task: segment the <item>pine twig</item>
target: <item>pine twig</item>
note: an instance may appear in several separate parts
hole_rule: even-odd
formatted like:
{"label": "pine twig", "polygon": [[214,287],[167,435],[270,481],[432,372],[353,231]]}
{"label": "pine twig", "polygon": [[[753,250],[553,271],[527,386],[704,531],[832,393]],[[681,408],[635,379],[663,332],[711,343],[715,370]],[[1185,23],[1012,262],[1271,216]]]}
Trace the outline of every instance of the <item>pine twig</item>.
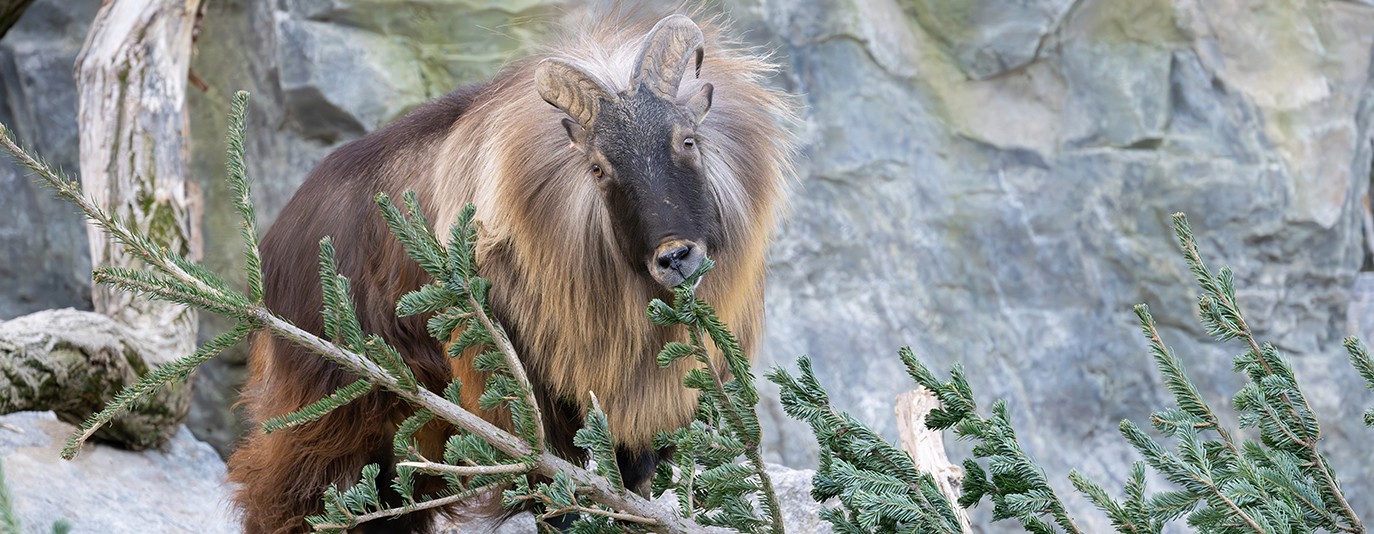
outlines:
{"label": "pine twig", "polygon": [[[1186,215],[1174,212],[1172,219],[1175,232],[1188,264],[1209,298],[1216,298],[1228,320],[1214,321],[1218,325],[1227,329],[1231,337],[1240,337],[1247,343],[1254,358],[1268,376],[1279,376],[1266,359],[1264,349],[1247,323],[1233,294],[1226,290],[1227,270],[1223,268],[1222,279],[1218,280],[1204,264]],[[1348,525],[1336,525],[1342,530],[1353,532],[1363,532],[1365,528],[1340,489],[1335,477],[1317,446],[1321,437],[1319,425],[1312,436],[1300,438],[1291,433],[1276,414],[1268,413],[1269,418],[1295,443],[1301,444],[1307,461],[1316,469],[1326,494],[1334,498],[1343,517],[1348,521]],[[1287,392],[1279,394],[1293,420],[1301,420],[1298,406]],[[1302,413],[1312,414],[1312,410],[1305,397],[1298,391],[1298,400],[1301,404]],[[1296,390],[1296,378],[1293,382]]]}
{"label": "pine twig", "polygon": [[532,412],[531,416],[536,437],[535,444],[536,450],[543,451],[546,447],[546,439],[541,412],[534,396],[533,389],[519,357],[504,330],[494,323],[470,291],[467,296],[468,303],[472,308],[477,319],[491,336],[498,349],[504,356],[508,369],[519,385]]}
{"label": "pine twig", "polygon": [[[760,444],[756,440],[752,443],[746,443],[745,454],[752,467],[752,471],[760,477],[760,492],[765,500],[764,507],[769,511],[772,529],[775,534],[784,534],[784,526],[780,506],[760,450]],[[716,393],[722,399],[726,399],[725,406],[719,407],[727,413],[733,425],[742,432],[745,427],[743,416],[733,402],[730,402],[722,378],[723,373],[718,369],[713,358],[705,350],[702,327],[698,323],[693,330],[693,341],[700,351],[699,358],[705,363],[712,378]]]}

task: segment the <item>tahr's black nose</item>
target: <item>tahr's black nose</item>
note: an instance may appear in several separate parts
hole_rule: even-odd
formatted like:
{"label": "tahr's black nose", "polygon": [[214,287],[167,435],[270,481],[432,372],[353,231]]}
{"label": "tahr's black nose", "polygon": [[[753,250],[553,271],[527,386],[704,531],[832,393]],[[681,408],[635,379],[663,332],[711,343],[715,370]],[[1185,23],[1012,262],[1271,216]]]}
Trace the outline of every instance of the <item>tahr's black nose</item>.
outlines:
{"label": "tahr's black nose", "polygon": [[661,268],[665,269],[682,270],[682,263],[690,254],[693,248],[691,244],[687,243],[663,252],[657,257],[657,265]]}
{"label": "tahr's black nose", "polygon": [[695,272],[700,265],[706,254],[704,245],[692,241],[677,239],[669,239],[660,244],[655,251],[654,258],[649,262],[648,269],[653,278],[663,286],[670,289],[678,285],[688,276]]}

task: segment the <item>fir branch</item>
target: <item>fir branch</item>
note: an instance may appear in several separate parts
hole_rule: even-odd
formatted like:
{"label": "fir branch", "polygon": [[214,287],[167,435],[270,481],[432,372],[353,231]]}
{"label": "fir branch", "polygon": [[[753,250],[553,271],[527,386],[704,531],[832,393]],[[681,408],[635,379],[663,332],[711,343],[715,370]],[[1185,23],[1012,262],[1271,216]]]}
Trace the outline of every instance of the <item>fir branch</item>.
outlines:
{"label": "fir branch", "polygon": [[418,209],[418,202],[412,202],[414,195],[413,191],[408,191],[403,196],[403,201],[408,205],[413,205],[416,209],[410,210],[410,219],[396,207],[387,194],[380,192],[374,197],[375,203],[379,206],[391,232],[402,244],[408,255],[420,265],[422,269],[437,279],[443,280],[446,276],[449,259],[424,220],[423,210]]}
{"label": "fir branch", "polygon": [[1175,401],[1181,409],[1200,420],[1203,427],[1213,430],[1220,436],[1225,447],[1234,453],[1239,453],[1233,438],[1188,377],[1182,364],[1164,343],[1147,305],[1138,304],[1132,308],[1140,322],[1143,333],[1149,341],[1151,355],[1164,376],[1166,388],[1174,395]]}
{"label": "fir branch", "polygon": [[534,457],[535,472],[547,476],[564,473],[572,479],[587,497],[612,509],[629,511],[654,520],[667,532],[702,532],[701,526],[637,495],[629,494],[611,486],[607,480],[546,451],[537,453],[529,444],[435,393],[423,388],[412,392],[399,387],[394,378],[379,368],[376,364],[357,354],[351,353],[280,318],[263,308],[255,306],[252,310],[257,321],[273,333],[327,359],[364,378],[368,378],[412,404],[430,410],[437,417],[478,437],[511,458]]}
{"label": "fir branch", "polygon": [[1170,481],[1190,491],[1205,493],[1221,502],[1229,509],[1232,516],[1244,522],[1249,529],[1259,534],[1268,532],[1258,524],[1257,520],[1228,497],[1205,472],[1190,465],[1166,450],[1127,419],[1120,424],[1120,431],[1135,448],[1140,451],[1149,465],[1162,474]]}
{"label": "fir branch", "polygon": [[[745,454],[755,475],[759,477],[760,505],[771,521],[772,532],[782,534],[784,530],[780,505],[762,457],[759,428],[754,408],[758,400],[756,394],[751,395],[753,374],[746,368],[740,369],[738,363],[732,364],[732,379],[742,386],[739,400],[734,399],[727,393],[721,372],[701,342],[703,328],[699,323],[694,327],[693,342],[698,348],[698,359],[706,365],[715,387],[715,395],[719,400],[718,406],[726,415],[737,430],[745,435]],[[733,353],[725,355],[727,360],[733,362],[745,361],[735,343]],[[728,352],[713,332],[713,339],[724,354]],[[709,269],[710,259],[705,259],[702,274]],[[714,320],[714,313],[706,315]]]}
{"label": "fir branch", "polygon": [[[460,302],[459,296],[449,289],[446,285],[438,283],[433,283],[423,286],[418,290],[405,294],[396,304],[396,311],[397,317],[406,317],[440,311],[457,306]],[[471,312],[460,314],[465,317],[471,317]]]}
{"label": "fir branch", "polygon": [[418,390],[421,386],[413,371],[395,348],[388,344],[378,334],[369,334],[364,341],[364,354],[394,377],[395,377],[399,386],[411,391]]}
{"label": "fir branch", "polygon": [[1118,502],[1110,497],[1103,489],[1076,470],[1071,470],[1068,477],[1078,491],[1086,496],[1094,505],[1107,514],[1109,519],[1118,532],[1133,534],[1157,534],[1161,532],[1163,523],[1153,520],[1146,510],[1147,503],[1144,502],[1144,464],[1137,462],[1133,465],[1131,476],[1127,484],[1127,499],[1125,503]]}
{"label": "fir branch", "polygon": [[[218,295],[222,293],[219,288],[227,287],[227,283],[205,270],[190,272],[183,266],[191,263],[147,237],[132,230],[118,218],[107,213],[87,197],[81,190],[79,183],[54,170],[41,159],[19,146],[14,140],[8,127],[0,122],[0,144],[17,163],[29,169],[43,184],[51,189],[60,197],[77,206],[90,221],[120,243],[129,254],[142,260],[149,266],[165,273],[168,277],[187,284],[207,294]],[[240,320],[246,320],[247,316],[229,315]]]}
{"label": "fir branch", "polygon": [[402,197],[408,213],[404,213],[382,192],[374,197],[391,231],[402,243],[407,252],[423,269],[440,282],[407,294],[397,304],[399,312],[409,315],[439,310],[442,305],[458,301],[468,308],[458,313],[442,312],[430,320],[429,330],[444,342],[450,339],[445,336],[466,319],[470,327],[450,346],[463,347],[488,341],[496,347],[505,360],[507,373],[514,379],[522,405],[512,405],[511,414],[521,433],[529,437],[536,450],[544,450],[546,441],[542,415],[526,372],[506,332],[493,318],[485,303],[487,282],[478,276],[475,261],[475,244],[477,227],[474,204],[465,205],[452,228],[449,248],[445,250],[430,229],[414,192],[408,190]]}
{"label": "fir branch", "polygon": [[[783,531],[781,510],[762,456],[759,424],[755,410],[758,400],[753,374],[737,340],[707,303],[696,297],[695,290],[702,277],[714,267],[714,262],[707,258],[675,288],[672,307],[657,298],[651,301],[646,312],[652,322],[661,326],[683,325],[688,331],[689,343],[668,342],[655,359],[660,366],[667,367],[677,360],[692,355],[702,367],[689,370],[682,383],[701,392],[698,420],[708,426],[719,426],[720,435],[699,434],[695,425],[683,433],[677,433],[675,439],[686,450],[693,451],[691,464],[678,466],[684,471],[695,471],[699,462],[707,471],[718,467],[718,461],[733,461],[735,454],[726,459],[717,459],[700,453],[705,441],[717,441],[723,438],[738,440],[749,467],[749,476],[758,477],[758,484],[713,484],[715,500],[706,499],[700,511],[690,497],[681,498],[684,509],[702,517],[705,522],[717,524],[728,523],[747,532],[761,524],[750,510],[729,501],[746,493],[758,493],[760,507],[769,519],[768,526],[775,534]],[[699,476],[683,476],[693,490],[710,482]],[[705,345],[708,335],[721,357],[715,358]],[[727,369],[721,369],[722,360]]]}
{"label": "fir branch", "polygon": [[413,442],[415,434],[432,421],[434,417],[432,412],[421,407],[404,420],[398,427],[393,439],[393,453],[400,458],[418,459],[420,457],[416,451]]}
{"label": "fir branch", "polygon": [[14,509],[10,490],[5,478],[3,462],[0,462],[0,534],[17,534],[21,532],[19,519]]}
{"label": "fir branch", "polygon": [[[345,513],[346,521],[334,521],[324,518],[318,523],[312,525],[313,530],[317,532],[336,532],[341,534],[355,528],[364,523],[396,517],[417,511],[444,507],[460,503],[489,491],[492,487],[500,484],[495,483],[488,485],[470,489],[445,496],[410,504],[400,507],[383,509],[361,514]],[[508,483],[515,479],[511,478],[504,481]]]}
{"label": "fir branch", "polygon": [[[545,510],[537,516],[538,520],[570,514],[602,517],[647,526],[660,526],[659,522],[654,518],[588,506],[580,504],[578,494],[580,489],[567,474],[560,473],[552,476],[550,482],[540,483],[535,487],[530,487],[527,481],[517,479],[515,488],[503,493],[503,502],[508,508],[523,502],[532,501],[544,504]],[[583,517],[576,521],[572,528],[573,532],[579,532],[579,524],[585,524],[589,518]],[[607,529],[598,528],[597,531],[604,531]],[[621,529],[610,529],[610,531],[618,531]]]}
{"label": "fir branch", "polygon": [[79,453],[82,446],[96,431],[99,427],[127,412],[136,403],[155,393],[170,382],[185,379],[196,367],[244,339],[251,330],[246,324],[241,323],[233,329],[212,339],[192,354],[162,365],[133,384],[125,387],[109,402],[104,410],[88,418],[66,442],[61,454],[64,459],[71,460]]}
{"label": "fir branch", "polygon": [[93,281],[97,283],[111,285],[128,292],[159,300],[197,307],[227,316],[235,317],[247,314],[248,302],[232,297],[226,298],[221,294],[208,294],[200,289],[169,278],[146,272],[116,267],[104,267],[93,270]]}
{"label": "fir branch", "polygon": [[954,428],[958,437],[977,440],[973,455],[987,460],[987,471],[971,459],[964,461],[965,475],[959,505],[969,508],[987,496],[994,504],[994,519],[1015,518],[1030,531],[1054,532],[1053,528],[1039,517],[1047,516],[1068,533],[1081,533],[1039,467],[1020,445],[1013,430],[1005,402],[1000,399],[993,404],[991,417],[983,418],[974,411],[973,394],[960,367],[956,365],[948,382],[940,381],[907,347],[899,353],[910,376],[920,385],[934,393],[944,407],[933,411],[927,417],[927,426],[933,429]]}
{"label": "fir branch", "polygon": [[571,513],[587,515],[592,515],[604,517],[620,521],[652,526],[658,524],[656,520],[631,514],[616,512],[598,508],[589,507],[577,505],[548,510],[545,515],[552,516],[557,516]]}
{"label": "fir branch", "polygon": [[615,486],[624,487],[617,460],[614,441],[609,429],[609,424],[606,416],[594,392],[589,392],[590,401],[583,428],[577,430],[574,436],[574,445],[588,450],[591,454],[591,458],[595,463],[597,472],[608,479]]}
{"label": "fir branch", "polygon": [[779,386],[784,410],[788,415],[806,422],[812,429],[820,446],[820,463],[813,479],[812,498],[819,502],[838,497],[841,506],[821,513],[837,532],[907,531],[930,532],[959,532],[961,528],[951,503],[936,487],[930,475],[919,471],[907,453],[883,440],[869,428],[849,415],[834,410],[824,389],[815,377],[809,358],[802,356],[798,361],[799,375],[795,376],[777,367],[765,376]]}
{"label": "fir branch", "polygon": [[326,236],[320,240],[319,267],[319,277],[322,289],[322,307],[321,314],[324,320],[324,334],[353,351],[359,353],[364,353],[364,338],[350,291],[350,281],[338,272],[336,257],[332,236]]}
{"label": "fir branch", "polygon": [[[1371,358],[1367,348],[1358,338],[1352,336],[1344,339],[1344,346],[1350,356],[1351,362],[1359,374],[1365,381],[1366,388],[1374,391],[1374,362]],[[1363,421],[1366,426],[1374,426],[1374,408],[1368,408],[1363,415]]]}
{"label": "fir branch", "polygon": [[261,425],[264,433],[268,434],[283,429],[297,427],[318,420],[332,411],[348,403],[363,397],[372,391],[373,387],[372,383],[364,378],[353,383],[342,387],[331,394],[294,412],[270,419]]}
{"label": "fir branch", "polygon": [[[1251,364],[1263,370],[1264,375],[1280,377],[1292,385],[1276,396],[1286,409],[1286,416],[1303,423],[1303,427],[1310,430],[1310,435],[1299,437],[1290,432],[1287,437],[1295,441],[1308,464],[1312,466],[1322,485],[1322,495],[1333,500],[1340,516],[1345,520],[1345,524],[1337,525],[1340,530],[1351,532],[1364,532],[1364,527],[1345,497],[1325,458],[1317,447],[1321,434],[1308,401],[1298,388],[1291,370],[1272,346],[1260,343],[1242,315],[1233,286],[1233,275],[1229,268],[1224,268],[1214,277],[1206,267],[1197,246],[1196,239],[1185,215],[1177,212],[1172,217],[1175,233],[1186,260],[1204,292],[1198,302],[1205,324],[1221,340],[1240,338],[1248,344]],[[1283,417],[1268,411],[1269,430],[1288,430]]]}
{"label": "fir branch", "polygon": [[253,302],[261,302],[263,298],[263,284],[262,265],[257,234],[255,210],[251,200],[250,189],[250,182],[246,174],[244,141],[249,93],[245,91],[238,91],[233,96],[228,123],[227,146],[227,174],[235,205],[241,217],[241,233],[245,246],[245,269],[248,281],[249,297]]}
{"label": "fir branch", "polygon": [[482,305],[478,303],[470,292],[467,296],[468,303],[474,311],[475,317],[491,336],[496,347],[505,358],[509,373],[514,377],[517,382],[525,404],[529,407],[531,414],[527,419],[534,436],[533,444],[536,450],[542,451],[546,446],[545,432],[542,423],[543,419],[537,402],[534,396],[533,389],[517,354],[504,329],[494,323]]}

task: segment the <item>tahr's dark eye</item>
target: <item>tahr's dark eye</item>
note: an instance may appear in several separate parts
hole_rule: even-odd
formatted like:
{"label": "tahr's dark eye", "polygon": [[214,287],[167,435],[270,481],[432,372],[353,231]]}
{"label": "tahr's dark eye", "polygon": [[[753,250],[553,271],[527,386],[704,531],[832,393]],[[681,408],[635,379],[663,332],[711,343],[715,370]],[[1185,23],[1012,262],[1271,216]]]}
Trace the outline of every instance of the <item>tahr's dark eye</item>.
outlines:
{"label": "tahr's dark eye", "polygon": [[686,137],[683,142],[684,149],[690,150],[695,147],[696,143],[695,139],[692,137]]}
{"label": "tahr's dark eye", "polygon": [[599,178],[603,177],[603,172],[602,168],[598,165],[594,164],[591,168],[591,172],[594,177]]}

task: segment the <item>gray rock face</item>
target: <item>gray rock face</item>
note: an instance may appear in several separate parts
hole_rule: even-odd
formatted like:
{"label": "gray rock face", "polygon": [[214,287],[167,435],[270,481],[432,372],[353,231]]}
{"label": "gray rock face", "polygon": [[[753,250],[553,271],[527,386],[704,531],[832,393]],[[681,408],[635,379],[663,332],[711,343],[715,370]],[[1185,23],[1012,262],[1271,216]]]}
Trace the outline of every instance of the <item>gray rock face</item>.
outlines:
{"label": "gray rock face", "polygon": [[[1291,356],[1328,429],[1327,451],[1339,466],[1349,496],[1366,503],[1372,476],[1360,459],[1358,409],[1369,402],[1339,347],[1353,277],[1361,264],[1359,202],[1367,193],[1370,175],[1371,43],[1374,9],[1346,3],[1306,3],[1253,13],[1244,2],[1144,2],[1082,1],[1045,33],[1035,59],[988,78],[921,17],[903,18],[883,2],[769,4],[765,22],[783,39],[798,92],[806,96],[813,133],[808,172],[772,256],[767,351],[762,365],[787,365],[796,354],[810,353],[837,403],[892,436],[892,395],[912,386],[893,353],[908,344],[939,369],[962,361],[984,403],[1009,398],[1020,437],[1063,493],[1072,493],[1064,477],[1071,466],[1116,487],[1136,455],[1114,431],[1121,418],[1144,422],[1150,411],[1170,406],[1129,313],[1133,303],[1147,302],[1205,394],[1223,409],[1241,381],[1229,371],[1231,354],[1243,348],[1207,342],[1190,307],[1196,294],[1172,241],[1167,218],[1175,210],[1189,213],[1211,263],[1235,266],[1242,302],[1263,335]],[[772,449],[791,465],[807,465],[804,451],[791,445],[806,431],[777,416]],[[1070,496],[1090,532],[1108,528],[1086,502]],[[892,42],[912,43],[904,55],[878,49]],[[1004,27],[973,25],[978,36],[998,35]],[[846,24],[862,8],[864,25]],[[1359,403],[1334,392],[1359,392]]]}
{"label": "gray rock face", "polygon": [[59,421],[49,412],[25,412],[0,416],[0,457],[16,514],[26,532],[47,532],[54,521],[66,520],[74,532],[137,533],[170,532],[235,533],[241,530],[229,504],[229,490],[224,477],[224,463],[211,447],[196,440],[185,427],[162,449],[135,453],[100,445],[90,445],[73,461],[63,461],[59,456],[64,440],[76,429]]}
{"label": "gray rock face", "polygon": [[[41,147],[46,160],[71,172],[77,168],[78,145],[73,64],[98,5],[92,2],[35,2],[0,42],[0,118],[26,146]],[[83,220],[75,211],[29,178],[26,170],[12,163],[8,157],[0,157],[0,212],[7,215],[0,228],[0,280],[6,280],[6,289],[0,292],[0,321],[52,307],[90,308],[90,263]]]}
{"label": "gray rock face", "polygon": [[1035,0],[1031,1],[987,0],[964,1],[958,0],[914,0],[905,4],[926,33],[939,40],[943,48],[957,60],[957,64],[969,77],[983,79],[1026,65],[1035,59],[1045,39],[1060,23],[1066,13],[1074,4],[1068,0]]}
{"label": "gray rock face", "polygon": [[[1368,194],[1372,151],[1374,3],[1294,0],[1257,9],[1244,0],[975,0],[729,0],[721,7],[749,39],[776,52],[786,71],[775,80],[804,98],[808,144],[790,215],[771,250],[767,342],[757,367],[790,366],[799,354],[810,354],[836,403],[895,439],[893,397],[912,386],[895,353],[908,344],[938,369],[962,362],[984,404],[1007,397],[1022,440],[1063,494],[1072,495],[1064,475],[1074,466],[1110,488],[1119,486],[1136,456],[1114,430],[1124,417],[1140,422],[1169,403],[1129,308],[1147,302],[1204,394],[1224,412],[1241,380],[1230,372],[1230,356],[1242,347],[1212,343],[1194,321],[1192,282],[1171,240],[1169,213],[1188,212],[1211,264],[1234,266],[1242,304],[1262,336],[1289,355],[1323,422],[1327,449],[1357,509],[1374,509],[1374,469],[1367,464],[1359,412],[1374,401],[1345,362],[1339,340],[1374,323],[1346,315],[1356,274],[1368,253],[1361,241],[1361,206]],[[261,221],[269,223],[311,166],[332,148],[459,84],[485,79],[509,57],[529,48],[571,2],[532,0],[494,5],[482,1],[218,0],[211,3],[194,69],[211,88],[191,95],[194,172],[205,181],[207,262],[221,272],[238,269],[237,224],[222,185],[224,115],[234,89],[254,91],[247,149]],[[0,273],[28,277],[0,295],[0,315],[80,299],[84,256],[52,257],[85,248],[71,211],[43,200],[0,167],[0,208],[21,214],[0,229]],[[80,23],[51,26],[27,20],[0,41],[0,114],[53,159],[75,156],[74,134],[28,133],[22,127],[52,129],[50,103],[72,96],[56,84],[22,86],[29,65],[61,49],[48,42],[80,43]],[[233,415],[223,409],[241,372],[231,365],[204,375],[198,432],[216,433],[221,451],[231,447]],[[769,401],[764,407],[770,459],[801,468],[815,465],[810,433]],[[1105,519],[1080,498],[1069,499],[1088,531],[1105,531]],[[66,2],[41,0],[34,8],[63,13]]]}
{"label": "gray rock face", "polygon": [[[279,13],[277,17],[277,35],[281,44],[277,57],[284,100],[296,124],[306,136],[336,139],[340,133],[354,137],[381,126],[407,106],[425,100],[420,75],[406,47],[374,33],[323,22],[305,21]],[[372,83],[357,83],[362,78]]]}

